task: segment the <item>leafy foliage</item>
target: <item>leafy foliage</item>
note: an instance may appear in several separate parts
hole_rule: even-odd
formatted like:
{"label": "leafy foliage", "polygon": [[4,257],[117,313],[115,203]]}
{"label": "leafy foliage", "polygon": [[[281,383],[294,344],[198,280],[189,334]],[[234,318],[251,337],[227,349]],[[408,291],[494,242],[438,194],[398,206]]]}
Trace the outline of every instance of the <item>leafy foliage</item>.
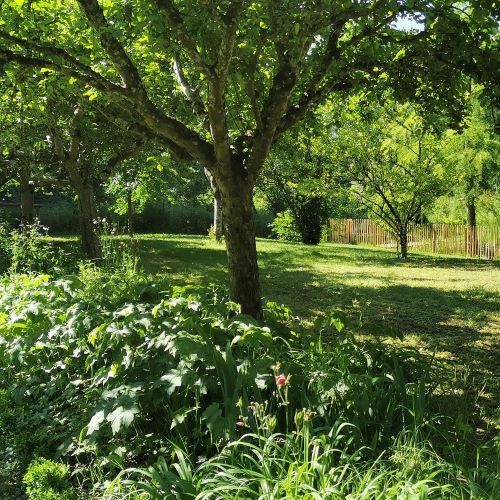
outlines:
{"label": "leafy foliage", "polygon": [[26,473],[23,479],[29,500],[71,500],[76,498],[75,492],[71,487],[69,479],[69,468],[63,464],[41,458],[35,460],[30,464]]}
{"label": "leafy foliage", "polygon": [[351,189],[355,197],[400,240],[402,257],[406,259],[408,224],[422,217],[423,212],[443,189],[443,172],[440,140],[410,105],[397,105],[389,101],[383,106],[368,106],[360,100],[363,96],[358,96],[344,112],[337,124],[332,127],[330,140],[331,154],[342,166],[343,172],[339,177],[351,184]]}
{"label": "leafy foliage", "polygon": [[[265,309],[265,324],[240,314],[238,305],[228,300],[220,290],[192,293],[189,289],[160,289],[137,273],[126,276],[86,266],[78,277],[55,280],[46,276],[15,276],[0,283],[0,370],[2,391],[12,401],[12,434],[7,437],[12,456],[21,470],[32,453],[67,458],[85,491],[106,489],[106,482],[127,467],[153,464],[158,456],[166,457],[173,453],[180,462],[173,465],[179,478],[169,473],[169,463],[162,467],[158,476],[149,476],[152,486],[159,482],[180,491],[181,485],[191,484],[179,471],[188,470],[188,462],[206,461],[207,465],[200,468],[206,480],[202,486],[209,491],[213,472],[234,467],[250,472],[265,454],[266,480],[275,477],[272,488],[288,488],[284,469],[276,459],[280,453],[294,464],[291,471],[304,459],[304,467],[313,467],[296,485],[300,493],[310,481],[305,479],[317,466],[311,460],[326,461],[320,466],[326,469],[331,460],[339,465],[358,461],[371,470],[369,465],[402,431],[425,437],[433,429],[426,415],[428,394],[422,376],[429,367],[415,365],[403,357],[368,348],[345,331],[340,319],[334,314],[320,319],[308,329],[286,308],[270,302]],[[322,491],[317,480],[326,488],[338,483],[331,477],[311,478],[311,486]]]}
{"label": "leafy foliage", "polygon": [[270,225],[271,230],[271,234],[275,237],[281,240],[290,241],[301,241],[301,236],[297,228],[296,222],[290,210],[286,210],[278,213]]}
{"label": "leafy foliage", "polygon": [[72,265],[71,260],[71,256],[66,254],[42,237],[47,233],[47,228],[41,225],[37,218],[33,223],[27,223],[23,224],[17,229],[9,230],[6,224],[0,224],[0,273],[9,271],[13,273],[32,272],[48,272],[57,269],[70,268]]}

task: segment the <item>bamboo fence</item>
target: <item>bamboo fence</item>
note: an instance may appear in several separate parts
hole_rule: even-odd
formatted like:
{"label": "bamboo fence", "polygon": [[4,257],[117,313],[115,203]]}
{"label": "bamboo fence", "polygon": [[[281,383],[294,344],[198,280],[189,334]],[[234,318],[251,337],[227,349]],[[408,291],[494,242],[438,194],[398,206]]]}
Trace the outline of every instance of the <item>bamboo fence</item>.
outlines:
{"label": "bamboo fence", "polygon": [[[414,251],[453,255],[458,255],[488,259],[500,259],[500,226],[476,226],[474,230],[465,225],[455,224],[410,224],[408,230],[408,251]],[[327,240],[334,243],[359,244],[396,248],[399,244],[396,236],[380,225],[369,219],[329,219],[327,227]]]}

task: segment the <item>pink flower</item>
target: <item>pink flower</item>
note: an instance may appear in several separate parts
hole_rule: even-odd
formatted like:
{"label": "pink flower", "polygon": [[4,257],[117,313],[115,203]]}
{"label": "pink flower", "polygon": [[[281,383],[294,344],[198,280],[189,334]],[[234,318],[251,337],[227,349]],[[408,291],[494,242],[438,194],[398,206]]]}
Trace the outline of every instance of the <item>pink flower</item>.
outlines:
{"label": "pink flower", "polygon": [[277,386],[284,386],[287,382],[287,376],[284,374],[280,374],[275,377]]}

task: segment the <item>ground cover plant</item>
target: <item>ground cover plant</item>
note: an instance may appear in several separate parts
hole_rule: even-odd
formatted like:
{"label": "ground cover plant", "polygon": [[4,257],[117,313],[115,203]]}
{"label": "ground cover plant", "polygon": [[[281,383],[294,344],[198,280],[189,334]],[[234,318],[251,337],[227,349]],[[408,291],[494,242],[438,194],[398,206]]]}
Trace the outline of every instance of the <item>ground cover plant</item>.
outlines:
{"label": "ground cover plant", "polygon": [[[83,264],[78,273],[57,276],[13,274],[1,280],[0,319],[1,420],[0,445],[2,456],[1,482],[4,498],[16,498],[22,490],[22,477],[31,498],[151,498],[390,498],[428,495],[440,498],[492,498],[498,493],[498,445],[494,432],[492,407],[479,400],[470,380],[434,376],[448,372],[450,362],[411,349],[413,335],[395,350],[376,341],[377,333],[369,321],[356,327],[357,307],[333,307],[302,321],[289,308],[268,302],[263,322],[240,314],[238,305],[230,301],[223,289],[201,285],[204,279],[217,281],[218,261],[224,257],[219,245],[206,238],[147,238],[135,243],[143,266],[151,272],[158,254],[174,268],[168,276],[142,273],[131,260],[109,259],[114,264],[101,269]],[[273,251],[286,253],[289,268],[295,257],[311,250],[297,244],[262,242],[262,268],[275,295],[281,286]],[[326,246],[314,250],[336,258],[337,273],[374,259],[369,250]],[[377,273],[390,272],[408,280],[411,267],[396,262],[391,254],[380,253]],[[462,270],[481,282],[492,269]],[[473,402],[481,404],[489,419],[481,420]],[[192,259],[195,251],[206,257]],[[177,286],[180,281],[197,286]],[[394,317],[391,332],[398,330]],[[485,313],[493,319],[493,308]]]}

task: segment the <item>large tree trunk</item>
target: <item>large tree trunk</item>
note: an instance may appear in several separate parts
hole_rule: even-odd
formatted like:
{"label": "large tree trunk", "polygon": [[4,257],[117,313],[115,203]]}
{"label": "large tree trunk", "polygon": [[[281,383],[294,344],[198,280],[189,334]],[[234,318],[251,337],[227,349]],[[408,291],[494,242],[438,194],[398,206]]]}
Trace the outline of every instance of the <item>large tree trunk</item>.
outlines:
{"label": "large tree trunk", "polygon": [[400,257],[401,259],[405,260],[407,259],[408,245],[408,239],[407,230],[408,229],[404,228],[399,231],[400,249]]}
{"label": "large tree trunk", "polygon": [[80,227],[81,232],[82,244],[86,257],[95,262],[99,262],[101,258],[101,246],[97,230],[97,209],[93,185],[89,182],[78,184],[77,189]]}
{"label": "large tree trunk", "polygon": [[250,183],[233,175],[231,179],[225,179],[219,185],[221,193],[225,240],[227,249],[228,265],[230,277],[230,292],[232,300],[240,304],[242,312],[259,319],[262,314],[259,277],[255,236],[255,225],[253,209],[253,187]]}
{"label": "large tree trunk", "polygon": [[469,237],[470,255],[474,256],[478,254],[478,246],[476,230],[476,207],[474,198],[469,198],[467,201],[466,211],[467,209],[467,222]]}

